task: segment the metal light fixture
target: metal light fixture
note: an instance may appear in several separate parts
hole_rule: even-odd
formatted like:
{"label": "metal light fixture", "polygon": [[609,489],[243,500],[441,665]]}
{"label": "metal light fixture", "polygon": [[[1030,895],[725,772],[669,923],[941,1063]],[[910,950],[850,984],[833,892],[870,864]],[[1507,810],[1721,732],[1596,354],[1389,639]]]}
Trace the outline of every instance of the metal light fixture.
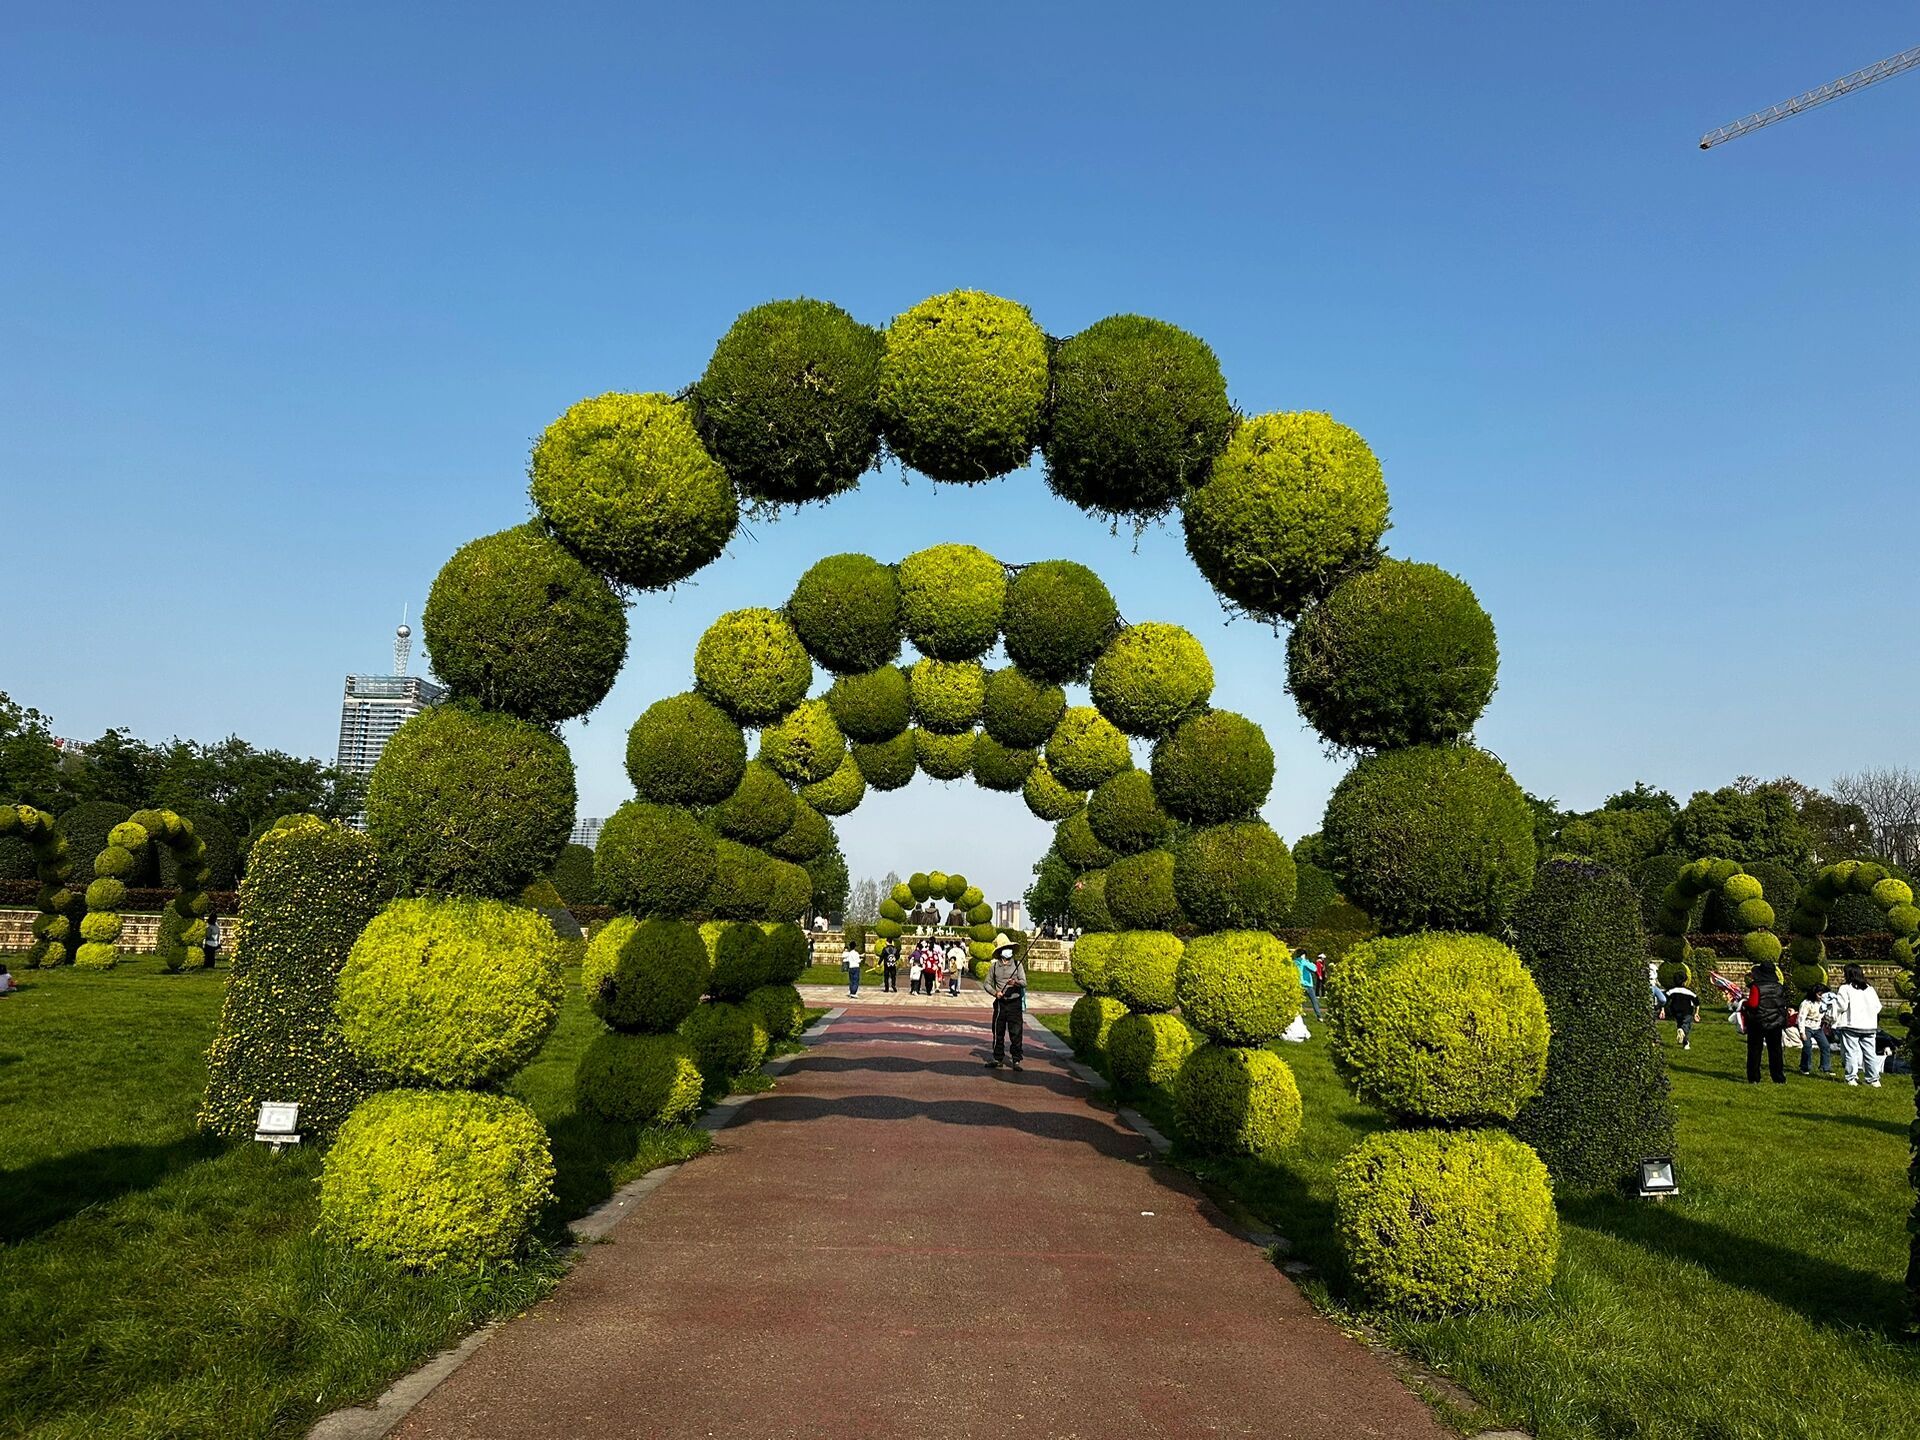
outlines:
{"label": "metal light fixture", "polygon": [[302,1143],[297,1128],[299,1106],[297,1102],[269,1102],[261,1102],[256,1122],[255,1141],[268,1145],[277,1154],[286,1147]]}
{"label": "metal light fixture", "polygon": [[1679,1193],[1673,1157],[1649,1157],[1642,1160],[1639,1170],[1638,1197],[1643,1198],[1664,1198]]}

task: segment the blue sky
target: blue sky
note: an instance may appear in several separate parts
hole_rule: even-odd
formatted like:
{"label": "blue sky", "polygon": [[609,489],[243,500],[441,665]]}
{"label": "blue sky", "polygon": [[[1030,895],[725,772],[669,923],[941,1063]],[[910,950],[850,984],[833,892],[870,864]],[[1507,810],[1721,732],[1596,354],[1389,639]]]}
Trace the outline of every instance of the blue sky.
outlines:
{"label": "blue sky", "polygon": [[[821,295],[878,325],[927,294],[967,285],[1023,299],[1055,335],[1119,310],[1161,316],[1210,340],[1243,410],[1325,409],[1362,432],[1381,456],[1394,502],[1390,549],[1464,575],[1500,628],[1502,685],[1479,733],[1530,790],[1583,806],[1640,777],[1683,793],[1746,772],[1809,779],[1915,758],[1912,539],[1920,304],[1920,75],[1905,76],[1703,155],[1699,133],[1920,41],[1910,5],[1724,5],[964,6],[321,6],[104,5],[15,11],[0,62],[7,219],[0,238],[0,522],[14,577],[0,640],[0,688],[52,714],[62,734],[224,735],[330,757],[342,674],[384,668],[392,626],[458,544],[523,519],[528,440],[582,394],[682,387],[737,311],[774,296]],[[591,723],[569,727],[586,813],[606,813],[630,793],[618,762],[626,726],[652,699],[685,687],[696,635],[720,609],[779,601],[812,558],[846,548],[892,558],[933,542],[970,539],[1013,561],[1072,556],[1107,574],[1127,617],[1186,623],[1210,647],[1222,703],[1264,722],[1281,759],[1270,817],[1289,839],[1313,828],[1341,766],[1324,758],[1284,691],[1284,647],[1266,630],[1225,619],[1170,529],[1117,536],[1046,493],[1036,470],[966,493],[888,472],[832,505],[752,531],[694,585],[637,603],[627,670]],[[1012,893],[1047,836],[1016,801],[922,781],[841,823],[855,872],[944,866]]]}

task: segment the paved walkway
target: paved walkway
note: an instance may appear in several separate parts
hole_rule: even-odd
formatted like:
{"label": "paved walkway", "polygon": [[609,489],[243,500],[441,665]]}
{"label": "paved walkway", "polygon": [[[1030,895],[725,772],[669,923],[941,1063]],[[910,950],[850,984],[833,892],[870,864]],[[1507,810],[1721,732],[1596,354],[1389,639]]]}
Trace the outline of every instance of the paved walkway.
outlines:
{"label": "paved walkway", "polygon": [[533,1313],[505,1327],[393,1432],[410,1440],[636,1437],[874,1437],[1055,1437],[1059,1440],[1145,1440],[1149,1437],[1442,1437],[1446,1434],[1376,1358],[1316,1315],[1289,1282],[1179,1175],[1147,1162],[1146,1144],[1088,1098],[1054,1053],[1031,1040],[1022,1074],[982,1068],[982,1016],[901,1007],[845,1013],[717,1138],[716,1148],[646,1196]]}

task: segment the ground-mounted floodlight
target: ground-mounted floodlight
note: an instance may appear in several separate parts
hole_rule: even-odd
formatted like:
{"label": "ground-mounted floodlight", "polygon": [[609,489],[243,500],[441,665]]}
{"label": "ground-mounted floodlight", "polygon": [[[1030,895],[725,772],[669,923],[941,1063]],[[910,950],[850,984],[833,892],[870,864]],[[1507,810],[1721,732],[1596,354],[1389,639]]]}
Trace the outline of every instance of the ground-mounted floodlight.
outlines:
{"label": "ground-mounted floodlight", "polygon": [[261,1102],[257,1118],[254,1140],[269,1145],[276,1154],[288,1146],[301,1144],[301,1139],[297,1129],[299,1106],[297,1102],[269,1102]]}
{"label": "ground-mounted floodlight", "polygon": [[1648,1157],[1640,1163],[1637,1194],[1641,1198],[1665,1198],[1679,1193],[1673,1157]]}

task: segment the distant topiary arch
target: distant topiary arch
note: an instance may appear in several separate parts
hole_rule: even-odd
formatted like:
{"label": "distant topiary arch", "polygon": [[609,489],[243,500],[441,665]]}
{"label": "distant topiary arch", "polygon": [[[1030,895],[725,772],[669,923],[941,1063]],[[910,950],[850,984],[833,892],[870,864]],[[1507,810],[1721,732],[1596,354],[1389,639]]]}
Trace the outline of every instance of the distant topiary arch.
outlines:
{"label": "distant topiary arch", "polygon": [[81,968],[111,970],[120,962],[119,938],[124,923],[119,912],[127,896],[125,877],[132,873],[148,843],[163,845],[175,856],[178,891],[162,918],[161,957],[169,970],[206,962],[205,942],[210,901],[205,889],[209,873],[205,843],[195,834],[192,823],[170,810],[146,809],[111,829],[106,847],[94,861],[94,876],[86,892],[87,912],[81,922],[82,941],[74,962]]}
{"label": "distant topiary arch", "polygon": [[875,933],[887,940],[898,939],[904,932],[913,908],[928,903],[946,903],[961,911],[965,919],[970,951],[974,959],[990,958],[996,930],[992,922],[993,908],[979,887],[970,885],[961,872],[914,872],[907,880],[896,885],[880,905],[880,915],[874,926]]}
{"label": "distant topiary arch", "polygon": [[1692,966],[1697,957],[1687,938],[1693,908],[1705,896],[1716,891],[1728,912],[1743,927],[1742,954],[1750,964],[1779,963],[1783,943],[1771,930],[1776,918],[1772,905],[1764,898],[1763,885],[1736,862],[1715,857],[1702,857],[1684,865],[1665,891],[1653,921],[1650,949],[1662,962],[1658,975],[1662,988],[1697,979]]}
{"label": "distant topiary arch", "polygon": [[1903,971],[1896,982],[1902,997],[1911,1003],[1916,997],[1914,979],[1916,953],[1920,951],[1920,907],[1916,907],[1912,886],[1877,863],[1849,860],[1824,867],[1799,893],[1788,921],[1788,956],[1794,967],[1794,981],[1804,989],[1815,983],[1827,984],[1824,937],[1833,905],[1848,895],[1864,896],[1880,909],[1893,938],[1890,957]]}
{"label": "distant topiary arch", "polygon": [[75,899],[66,884],[73,870],[67,838],[56,830],[54,816],[31,806],[0,806],[0,838],[16,837],[28,846],[41,888],[35,900],[39,912],[33,924],[34,943],[29,951],[26,964],[28,969],[62,966],[72,958],[71,913]]}

